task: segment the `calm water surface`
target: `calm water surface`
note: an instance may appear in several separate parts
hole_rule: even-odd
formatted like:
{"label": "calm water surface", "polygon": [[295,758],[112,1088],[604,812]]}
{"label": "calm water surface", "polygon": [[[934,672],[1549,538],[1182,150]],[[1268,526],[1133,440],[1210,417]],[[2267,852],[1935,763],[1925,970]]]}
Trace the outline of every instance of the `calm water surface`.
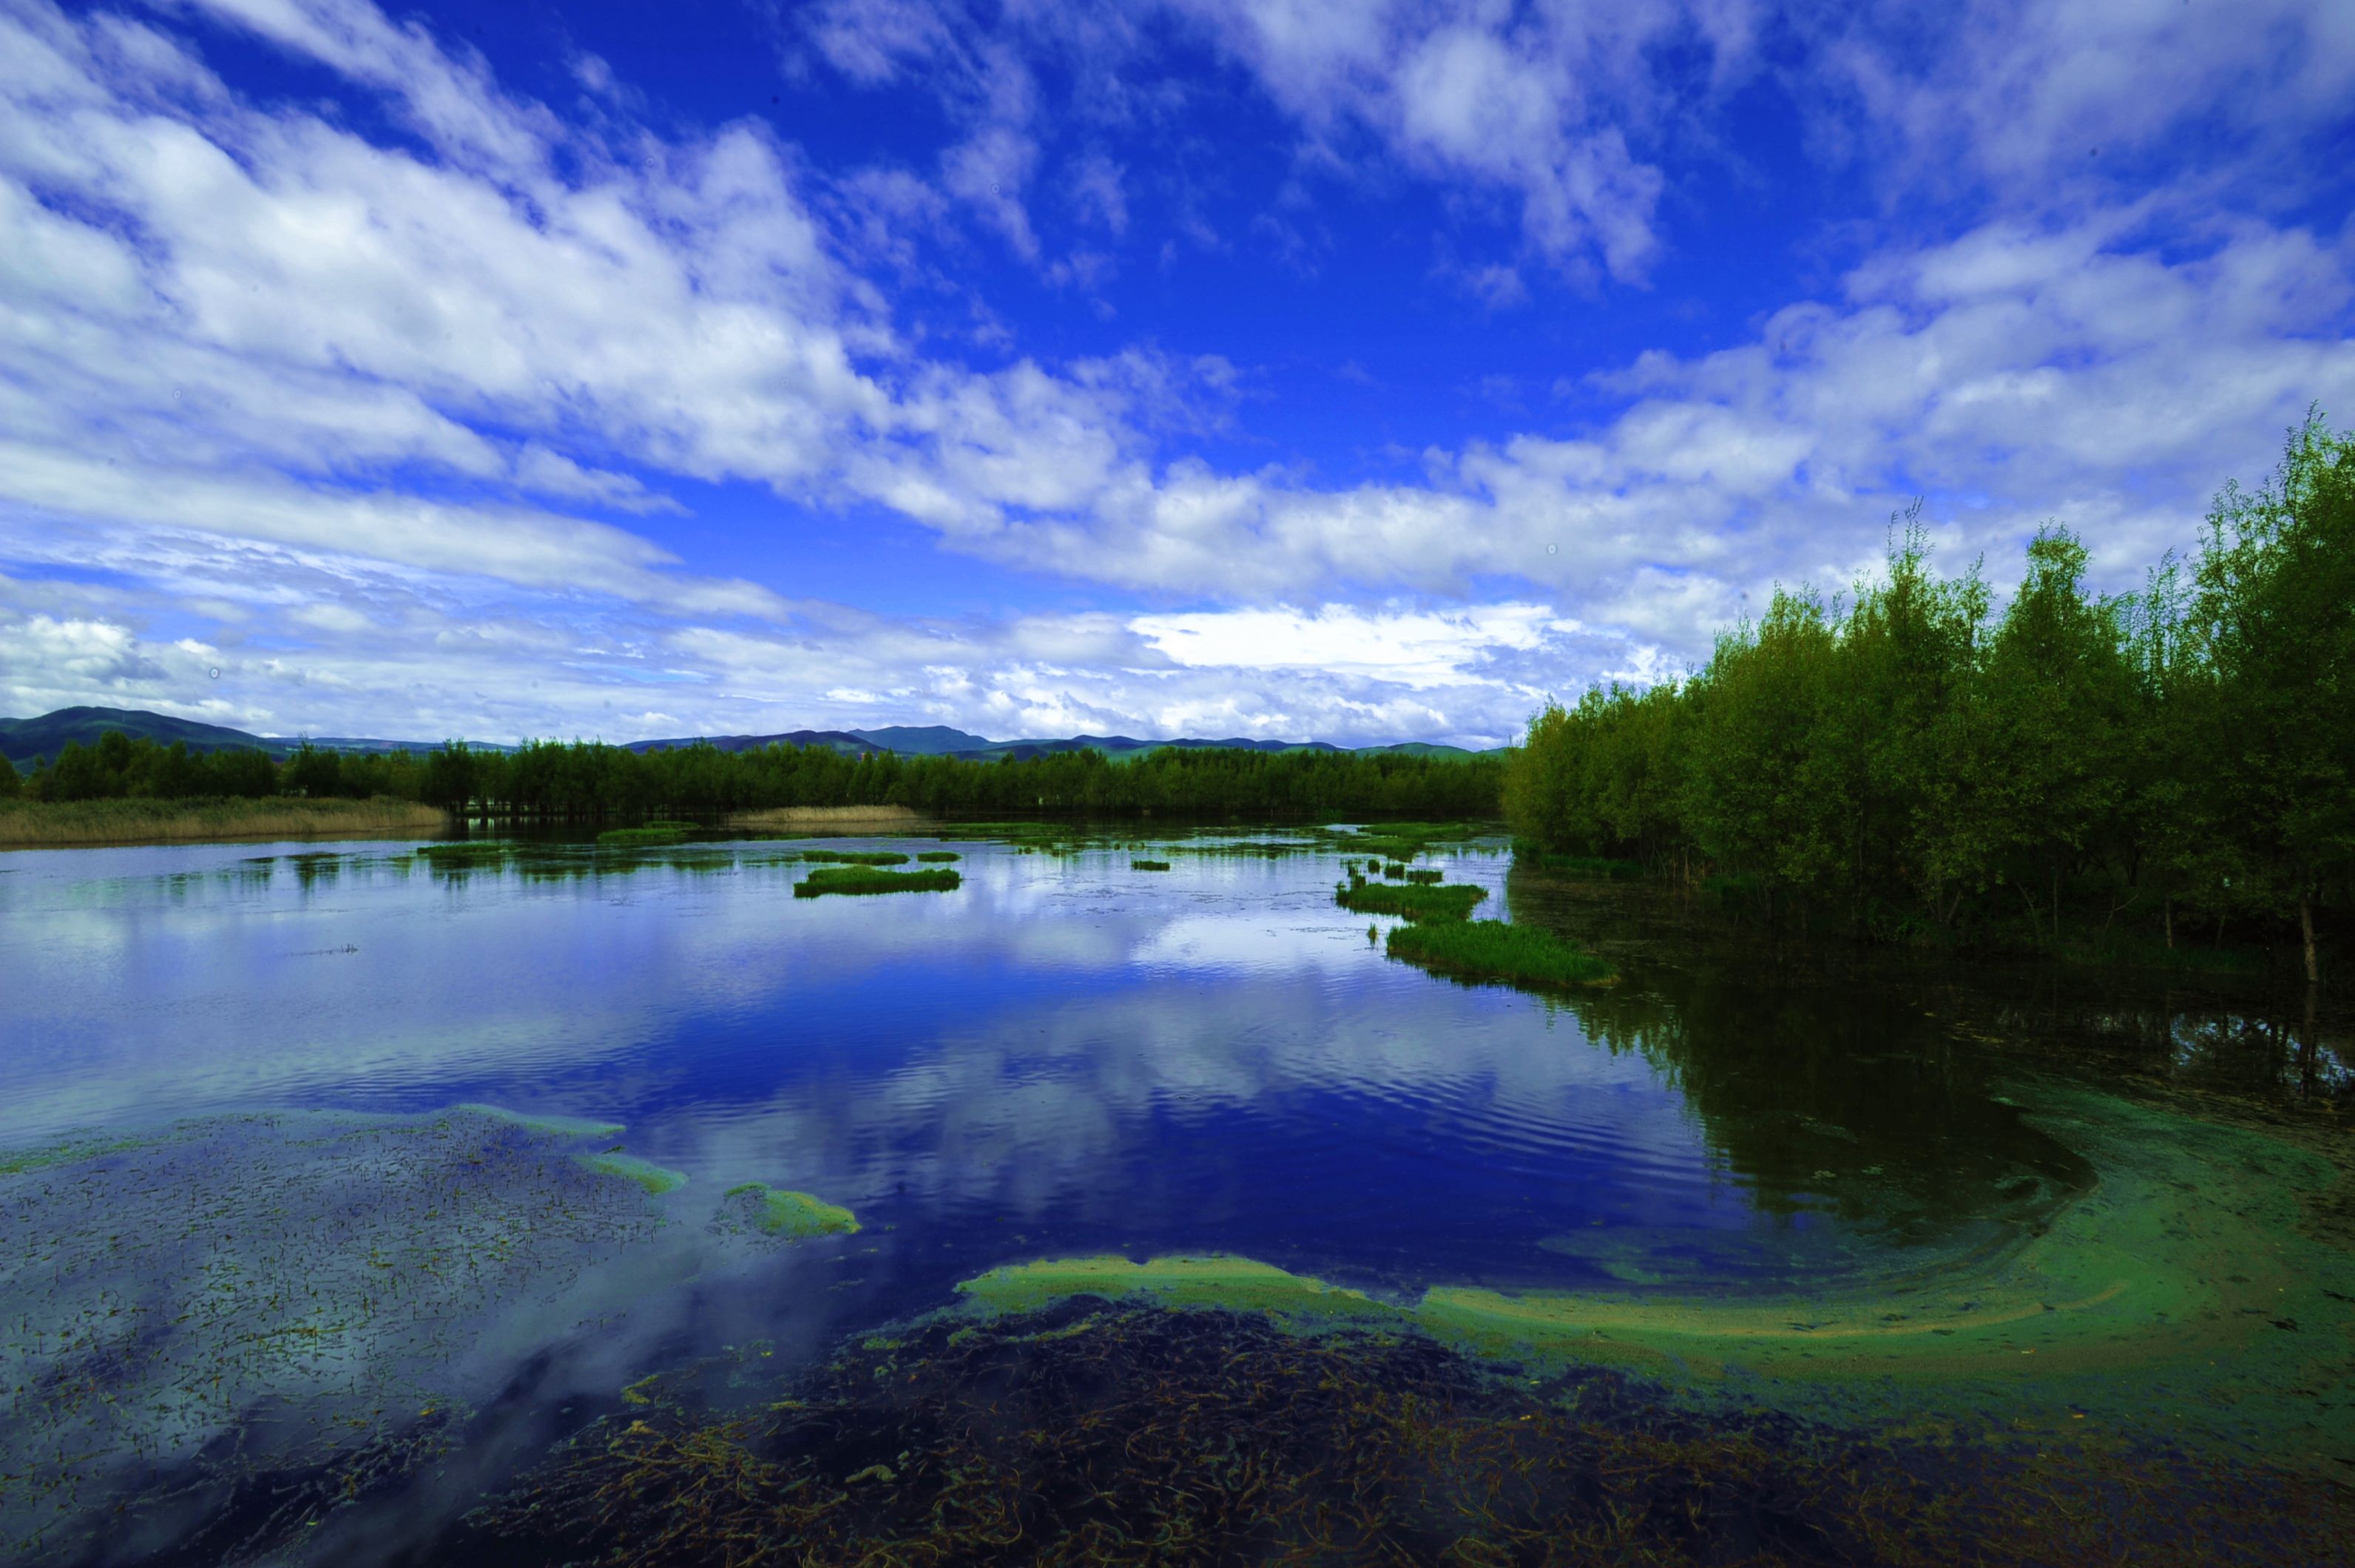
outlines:
{"label": "calm water surface", "polygon": [[[1817,1287],[2005,1245],[2085,1185],[2090,1173],[1998,1093],[2000,1067],[1922,986],[1868,985],[1614,935],[1609,907],[1556,880],[1516,871],[1497,843],[1439,848],[1431,863],[1491,891],[1483,912],[1583,934],[1622,965],[1623,984],[1561,1000],[1449,983],[1385,958],[1366,920],[1332,903],[1341,857],[1330,845],[1272,858],[1194,840],[1163,874],[1132,870],[1130,845],[1043,854],[1004,842],[954,842],[964,886],[950,893],[794,899],[796,843],[709,843],[646,855],[559,844],[454,870],[400,846],[160,847],[0,856],[0,1150],[85,1132],[133,1134],[217,1113],[303,1109],[408,1115],[467,1103],[623,1124],[625,1150],[689,1177],[664,1211],[698,1226],[727,1187],[754,1179],[848,1205],[865,1231],[748,1266],[614,1278],[604,1358],[552,1381],[527,1335],[512,1347],[522,1400],[546,1403],[750,1338],[815,1351],[868,1326],[952,1301],[955,1282],[1010,1261],[1091,1253],[1231,1253],[1383,1293],[1444,1284],[1700,1293]],[[2123,1013],[2102,1024],[2159,1063],[2198,1064],[2244,1019],[2164,1017],[2156,1048]],[[906,838],[827,847],[939,848]]]}
{"label": "calm water surface", "polygon": [[[629,1151],[721,1186],[753,1178],[823,1194],[890,1232],[898,1283],[920,1295],[1014,1256],[1220,1249],[1358,1284],[1737,1285],[1759,1276],[1818,1278],[1884,1246],[2001,1222],[2001,1190],[2067,1163],[1945,1073],[1793,1107],[1713,1105],[1686,1018],[1456,986],[1385,959],[1359,917],[1333,905],[1338,857],[1178,855],[1171,873],[1135,873],[1126,848],[1054,856],[965,842],[956,893],[794,900],[783,845],[719,845],[649,859],[562,846],[505,866],[443,871],[393,847],[265,853],[243,847],[148,848],[14,856],[0,886],[0,935],[14,981],[0,997],[0,1147],[85,1129],[139,1130],[190,1115],[293,1106],[407,1114],[464,1102],[626,1123]],[[1476,847],[1444,857],[1450,879],[1489,887],[1488,913],[1509,913],[1506,856]],[[1985,1168],[1945,1170],[1909,1135],[1936,1122]]]}

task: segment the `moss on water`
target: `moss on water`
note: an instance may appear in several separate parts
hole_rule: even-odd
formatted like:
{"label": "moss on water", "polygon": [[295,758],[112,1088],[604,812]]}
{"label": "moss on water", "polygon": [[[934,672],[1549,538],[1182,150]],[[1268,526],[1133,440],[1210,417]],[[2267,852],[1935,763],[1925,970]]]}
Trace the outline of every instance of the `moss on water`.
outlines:
{"label": "moss on water", "polygon": [[688,1180],[685,1174],[627,1154],[610,1152],[575,1156],[578,1162],[592,1172],[634,1182],[650,1194],[659,1197],[684,1187]]}
{"label": "moss on water", "polygon": [[750,1221],[765,1233],[794,1238],[857,1232],[862,1228],[851,1210],[826,1201],[806,1192],[772,1188],[759,1182],[741,1184],[728,1190],[725,1198],[749,1211]]}
{"label": "moss on water", "polygon": [[2090,1091],[2047,1085],[2022,1092],[2040,1127],[2083,1153],[2100,1173],[2094,1188],[2006,1246],[1957,1258],[1896,1256],[1881,1275],[1821,1294],[1721,1296],[1508,1291],[1436,1285],[1412,1304],[1384,1302],[1249,1259],[1220,1255],[1052,1260],[1007,1265],[959,1287],[975,1309],[1023,1312],[1071,1296],[1146,1296],[1174,1307],[1231,1307],[1295,1321],[1383,1322],[1428,1333],[1483,1358],[1544,1364],[1618,1363],[1698,1390],[1806,1413],[1935,1416],[2006,1428],[2084,1433],[2087,1422],[2249,1449],[2345,1481],[2355,1468],[2355,1258],[2307,1234],[2302,1218],[2341,1178],[2327,1161],[2253,1132],[2213,1125]]}
{"label": "moss on water", "polygon": [[1032,1262],[1004,1266],[959,1284],[957,1290],[967,1301],[992,1313],[1035,1312],[1060,1298],[1092,1295],[1117,1301],[1137,1296],[1171,1307],[1214,1307],[1264,1313],[1289,1319],[1345,1320],[1401,1318],[1401,1309],[1377,1302],[1360,1291],[1335,1286],[1251,1258],[1217,1253],[1170,1256],[1137,1261],[1115,1254]]}

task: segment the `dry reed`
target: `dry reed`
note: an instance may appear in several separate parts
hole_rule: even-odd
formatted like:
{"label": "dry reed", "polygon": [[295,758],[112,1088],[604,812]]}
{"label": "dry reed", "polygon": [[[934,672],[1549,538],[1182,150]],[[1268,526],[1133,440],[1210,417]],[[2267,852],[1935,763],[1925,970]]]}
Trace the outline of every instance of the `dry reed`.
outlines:
{"label": "dry reed", "polygon": [[398,799],[346,800],[271,797],[256,799],[115,799],[62,803],[0,802],[0,848],[30,848],[202,841],[349,837],[412,837],[445,832],[449,819],[441,809]]}

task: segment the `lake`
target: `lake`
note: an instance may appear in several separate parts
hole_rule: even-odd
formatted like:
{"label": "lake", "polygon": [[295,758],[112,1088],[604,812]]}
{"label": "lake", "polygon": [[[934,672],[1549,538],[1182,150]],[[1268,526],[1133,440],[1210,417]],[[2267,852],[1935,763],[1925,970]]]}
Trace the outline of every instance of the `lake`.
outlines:
{"label": "lake", "polygon": [[[1619,966],[1617,983],[1551,996],[1451,983],[1385,956],[1376,920],[1335,906],[1347,838],[1297,831],[1088,835],[1036,828],[873,839],[713,841],[634,851],[554,841],[433,856],[405,844],[129,848],[0,856],[0,1293],[15,1397],[6,1539],[57,1560],[218,1560],[247,1552],[396,1561],[646,1377],[751,1347],[778,1376],[1059,1261],[1150,1261],[1242,1258],[1363,1313],[1412,1313],[1452,1345],[1566,1366],[1601,1339],[1646,1376],[1764,1379],[1744,1397],[1815,1419],[1933,1406],[2133,1426],[2147,1370],[2224,1346],[2234,1385],[2169,1430],[2355,1477],[2345,1399],[2295,1393],[2347,1355],[2346,1253],[2300,1237],[2298,1196],[2340,1180],[2307,1135],[2251,1131],[2251,1119],[2334,1120],[2347,1078],[2335,1037],[2219,988],[1859,961],[1773,946],[1657,890],[1600,887],[1515,867],[1499,838],[1433,844],[1422,863],[1489,892],[1479,912],[1575,934]],[[809,849],[954,853],[954,891],[795,899]],[[2016,1296],[2031,1319],[2062,1383],[1957,1358]],[[260,1478],[323,1475],[364,1448],[381,1456],[345,1506],[264,1507]],[[848,1209],[858,1231],[787,1239],[763,1230],[755,1184]],[[1861,1360],[1891,1338],[1872,1377],[1795,1375],[1809,1335]],[[2151,1099],[2157,1092],[2229,1100],[2238,1117],[2198,1123]],[[2053,1241],[2109,1205],[2105,1257]],[[1961,1329],[1908,1328],[1952,1285]]]}

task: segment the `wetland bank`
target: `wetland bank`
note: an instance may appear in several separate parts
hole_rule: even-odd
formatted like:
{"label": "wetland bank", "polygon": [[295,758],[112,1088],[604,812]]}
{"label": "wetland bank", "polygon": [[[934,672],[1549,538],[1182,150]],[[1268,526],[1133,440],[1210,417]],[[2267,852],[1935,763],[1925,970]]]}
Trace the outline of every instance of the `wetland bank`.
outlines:
{"label": "wetland bank", "polygon": [[[1502,837],[1313,830],[1104,832],[1018,825],[920,837],[590,842],[157,847],[0,857],[0,925],[17,980],[1,999],[0,1199],[0,1298],[10,1393],[0,1517],[9,1552],[41,1562],[818,1562],[1466,1561],[2319,1561],[2345,1537],[2355,1461],[2344,1019],[2283,1011],[2261,987],[1781,944],[1662,890],[1517,864]],[[1606,969],[1533,992],[1430,972],[1393,951],[1435,901],[1539,934]],[[955,884],[851,899],[794,896],[811,880],[941,871]]]}

